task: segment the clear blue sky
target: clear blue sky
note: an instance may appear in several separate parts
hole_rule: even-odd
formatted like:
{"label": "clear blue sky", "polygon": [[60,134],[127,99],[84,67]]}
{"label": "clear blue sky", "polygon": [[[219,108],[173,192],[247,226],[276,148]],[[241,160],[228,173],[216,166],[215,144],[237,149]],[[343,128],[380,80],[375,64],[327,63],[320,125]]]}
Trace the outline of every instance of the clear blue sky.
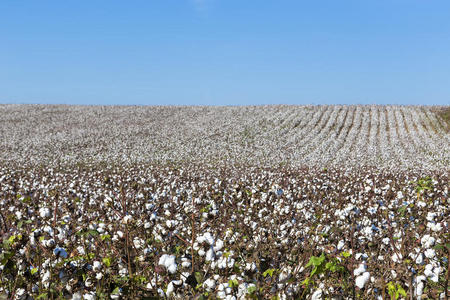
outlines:
{"label": "clear blue sky", "polygon": [[331,0],[327,1],[211,0],[112,1],[90,0],[38,1],[0,0],[0,103],[126,104],[211,104],[215,105],[256,104],[352,104],[356,103],[397,104],[450,104],[450,1],[416,0]]}

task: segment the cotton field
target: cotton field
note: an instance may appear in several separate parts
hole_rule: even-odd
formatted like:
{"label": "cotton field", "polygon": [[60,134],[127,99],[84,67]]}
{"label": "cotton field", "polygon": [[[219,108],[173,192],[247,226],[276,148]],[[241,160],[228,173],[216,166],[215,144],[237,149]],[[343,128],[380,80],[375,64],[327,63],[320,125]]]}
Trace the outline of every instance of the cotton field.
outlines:
{"label": "cotton field", "polygon": [[439,170],[450,165],[450,142],[449,125],[436,113],[449,107],[391,106],[259,106],[225,107],[191,106],[180,107],[158,106],[104,106],[24,105],[0,105],[0,146],[4,151],[0,152],[0,160],[19,162],[23,164],[48,164],[57,161],[64,164],[75,164],[83,162],[110,163],[127,163],[194,162],[216,166],[220,163],[254,165],[262,167],[277,167],[281,165],[302,166],[350,167],[370,166],[391,169],[406,169]]}
{"label": "cotton field", "polygon": [[167,107],[109,107],[2,105],[0,109],[0,230],[2,238],[0,260],[0,298],[13,299],[217,299],[448,299],[450,246],[449,227],[449,126],[440,113],[446,107],[371,106]]}

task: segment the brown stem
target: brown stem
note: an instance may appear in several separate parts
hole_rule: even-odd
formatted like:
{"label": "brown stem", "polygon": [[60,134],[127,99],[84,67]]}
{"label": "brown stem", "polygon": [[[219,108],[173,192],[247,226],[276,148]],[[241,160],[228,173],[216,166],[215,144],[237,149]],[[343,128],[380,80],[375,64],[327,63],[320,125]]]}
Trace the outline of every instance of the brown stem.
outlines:
{"label": "brown stem", "polygon": [[354,265],[354,259],[355,255],[354,250],[354,232],[355,230],[354,221],[352,218],[351,241],[351,247],[352,251],[351,260],[351,266],[352,284],[352,299],[356,299],[356,290],[355,284]]}
{"label": "brown stem", "polygon": [[191,224],[192,230],[191,228],[192,233],[191,246],[191,250],[192,270],[192,274],[194,274],[194,247],[193,247],[195,239],[195,235],[194,218],[194,197],[192,197],[192,205],[191,220]]}
{"label": "brown stem", "polygon": [[447,248],[448,253],[447,260],[447,264],[448,264],[446,277],[445,286],[445,299],[448,300],[449,296],[449,282],[450,264],[450,248]]}
{"label": "brown stem", "polygon": [[[55,236],[55,231],[57,218],[58,205],[59,199],[58,195],[60,194],[56,193],[55,194],[55,203],[54,210],[53,227],[53,231]],[[54,239],[56,237],[54,236],[53,236]]]}

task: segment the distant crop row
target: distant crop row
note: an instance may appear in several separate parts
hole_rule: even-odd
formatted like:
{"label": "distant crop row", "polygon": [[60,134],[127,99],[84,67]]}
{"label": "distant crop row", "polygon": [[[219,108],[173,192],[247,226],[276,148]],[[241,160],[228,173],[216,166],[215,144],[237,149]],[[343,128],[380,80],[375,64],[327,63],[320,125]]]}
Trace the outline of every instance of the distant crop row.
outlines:
{"label": "distant crop row", "polygon": [[448,107],[395,106],[280,106],[206,107],[137,107],[133,106],[115,107],[92,106],[0,105],[0,160],[19,162],[27,165],[113,162],[120,163],[190,162],[229,165],[253,165],[273,167],[282,165],[331,167],[344,165],[348,167],[373,166],[389,169],[407,169],[436,170],[449,167],[450,161],[450,131],[443,112],[448,111]]}

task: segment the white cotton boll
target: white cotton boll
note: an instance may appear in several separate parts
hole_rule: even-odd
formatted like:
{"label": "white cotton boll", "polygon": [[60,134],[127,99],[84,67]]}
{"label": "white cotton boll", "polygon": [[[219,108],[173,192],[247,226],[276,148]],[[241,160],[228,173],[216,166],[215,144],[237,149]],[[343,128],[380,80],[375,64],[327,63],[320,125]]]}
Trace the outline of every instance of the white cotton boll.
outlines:
{"label": "white cotton boll", "polygon": [[339,250],[342,250],[345,245],[345,242],[342,240],[340,240],[337,246],[338,251]]}
{"label": "white cotton boll", "polygon": [[397,199],[399,199],[399,200],[404,198],[404,196],[402,192],[403,191],[398,191],[397,194]]}
{"label": "white cotton boll", "polygon": [[311,300],[318,300],[322,299],[322,291],[321,289],[317,289],[316,292],[315,290],[311,297]]}
{"label": "white cotton boll", "polygon": [[48,240],[44,240],[42,241],[44,246],[48,248],[49,248],[53,247],[56,243],[54,239],[50,239]]}
{"label": "white cotton boll", "polygon": [[391,258],[392,260],[393,261],[397,263],[401,262],[402,258],[403,258],[402,255],[403,254],[398,253],[394,253]]}
{"label": "white cotton boll", "polygon": [[427,227],[431,229],[432,231],[437,232],[441,231],[443,227],[442,226],[440,223],[436,223],[438,224],[432,222],[428,222],[427,225]]}
{"label": "white cotton boll", "polygon": [[84,247],[82,247],[81,245],[77,247],[77,252],[81,255],[85,255],[86,253],[84,249]]}
{"label": "white cotton boll", "polygon": [[427,206],[426,202],[422,201],[418,201],[417,204],[420,208],[423,208]]}
{"label": "white cotton boll", "polygon": [[427,215],[426,219],[431,222],[432,221],[433,221],[437,214],[433,212],[428,212]]}
{"label": "white cotton boll", "polygon": [[126,215],[122,220],[122,224],[129,224],[133,219],[134,218],[130,215]]}
{"label": "white cotton boll", "polygon": [[[20,220],[22,219],[22,212],[18,211],[16,211],[15,214],[17,219]],[[17,293],[16,294],[17,296]]]}
{"label": "white cotton boll", "polygon": [[422,246],[426,248],[430,248],[430,247],[434,246],[436,239],[433,237],[427,234],[422,237],[421,242]]}
{"label": "white cotton boll", "polygon": [[18,288],[20,289],[17,289],[15,296],[16,300],[17,299],[23,300],[21,299],[26,299],[26,290],[22,288]]}
{"label": "white cotton boll", "polygon": [[395,270],[391,270],[392,279],[393,277],[394,279],[397,278],[397,272]]}
{"label": "white cotton boll", "polygon": [[386,245],[389,245],[390,241],[391,240],[387,237],[382,239],[382,243]]}
{"label": "white cotton boll", "polygon": [[282,282],[285,280],[287,280],[290,276],[290,274],[284,271],[282,271],[279,276],[279,281]]}
{"label": "white cotton boll", "polygon": [[228,258],[227,263],[228,268],[232,268],[234,266],[235,260],[232,258]]}
{"label": "white cotton boll", "polygon": [[355,257],[356,259],[360,259],[360,258],[364,259],[364,260],[368,258],[367,254],[363,253],[356,253]]}
{"label": "white cotton boll", "polygon": [[220,291],[217,293],[217,297],[220,299],[224,299],[226,297],[226,293],[224,291]]}
{"label": "white cotton boll", "polygon": [[209,292],[210,292],[215,288],[216,284],[215,280],[211,278],[207,279],[203,284],[203,287]]}
{"label": "white cotton boll", "polygon": [[215,253],[212,247],[206,252],[206,256],[205,259],[206,261],[210,261],[214,260],[215,257]]}
{"label": "white cotton boll", "polygon": [[256,265],[253,261],[252,263],[246,263],[245,269],[248,271],[255,271],[256,269]]}
{"label": "white cotton boll", "polygon": [[354,275],[357,276],[361,274],[366,271],[366,267],[365,264],[360,264],[357,269],[354,270]]}
{"label": "white cotton boll", "polygon": [[206,232],[204,235],[205,240],[208,244],[213,245],[214,243],[214,239],[211,233],[210,232]]}
{"label": "white cotton boll", "polygon": [[103,278],[103,274],[104,273],[100,272],[98,273],[97,273],[95,277],[96,277],[97,280],[101,280]]}
{"label": "white cotton boll", "polygon": [[198,243],[201,244],[205,241],[205,237],[203,235],[199,235],[201,236],[198,236],[196,240],[197,240]]}
{"label": "white cotton boll", "polygon": [[89,278],[87,278],[84,283],[84,285],[87,287],[89,287],[93,286],[93,283],[91,279]]}
{"label": "white cotton boll", "polygon": [[95,272],[99,271],[100,269],[101,271],[102,266],[101,262],[98,261],[94,261],[93,263],[92,270]]}
{"label": "white cotton boll", "polygon": [[430,248],[426,250],[425,251],[424,253],[426,257],[432,259],[430,258],[434,258],[436,254],[434,249]]}
{"label": "white cotton boll", "polygon": [[430,277],[429,275],[429,279],[434,282],[437,283],[439,281],[439,277],[438,274],[432,273]]}
{"label": "white cotton boll", "polygon": [[151,223],[149,222],[145,222],[144,224],[144,228],[147,229],[151,228]]}
{"label": "white cotton boll", "polygon": [[415,261],[417,263],[415,264],[421,265],[423,262],[423,254],[420,253],[420,255],[419,253]]}
{"label": "white cotton boll", "polygon": [[433,266],[431,264],[427,264],[425,267],[425,268],[424,272],[425,276],[430,277],[433,273]]}
{"label": "white cotton boll", "polygon": [[123,238],[124,237],[124,233],[123,232],[119,230],[119,231],[116,232],[116,234],[117,234],[119,238]]}
{"label": "white cotton boll", "polygon": [[158,292],[157,290],[159,296],[162,298],[166,297],[165,296],[165,295],[164,291],[160,288],[158,288]]}
{"label": "white cotton boll", "polygon": [[224,244],[224,243],[221,239],[217,239],[216,243],[215,241],[214,251],[216,251],[216,252],[221,250],[223,248]]}
{"label": "white cotton boll", "polygon": [[189,268],[191,265],[191,263],[189,259],[183,257],[182,260],[182,267],[187,268]]}
{"label": "white cotton boll", "polygon": [[166,227],[170,229],[171,228],[173,227],[173,223],[172,220],[167,220],[166,223]]}
{"label": "white cotton boll", "polygon": [[199,256],[203,256],[207,253],[203,250],[205,249],[199,249],[198,254]]}
{"label": "white cotton boll", "polygon": [[47,272],[46,270],[41,278],[42,281],[44,282],[48,282],[50,278],[50,273],[47,269]]}
{"label": "white cotton boll", "polygon": [[36,240],[34,236],[35,235],[30,235],[29,241],[31,246],[36,246]]}
{"label": "white cotton boll", "polygon": [[368,272],[364,272],[363,274],[357,277],[356,276],[355,282],[356,286],[361,289],[364,288],[365,284],[367,283],[370,278],[370,273]]}
{"label": "white cotton boll", "polygon": [[82,300],[82,294],[79,292],[77,292],[72,295],[72,300]]}
{"label": "white cotton boll", "polygon": [[421,280],[420,283],[419,281],[415,287],[415,295],[420,296],[423,294],[424,284]]}
{"label": "white cotton boll", "polygon": [[41,218],[47,218],[51,217],[51,212],[49,208],[45,207],[39,209],[39,214]]}
{"label": "white cotton boll", "polygon": [[121,276],[125,276],[129,273],[128,272],[127,268],[123,266],[121,268],[119,265],[119,275]]}
{"label": "white cotton boll", "polygon": [[438,266],[433,269],[433,273],[437,274],[438,275],[443,271],[441,267],[439,266]]}
{"label": "white cotton boll", "polygon": [[167,254],[163,254],[160,258],[158,264],[166,267],[168,265],[172,264],[175,260],[173,256]]}
{"label": "white cotton boll", "polygon": [[170,282],[167,287],[166,293],[167,297],[169,297],[173,294],[174,290],[174,286],[173,282]]}
{"label": "white cotton boll", "polygon": [[143,239],[136,237],[133,239],[133,243],[136,249],[139,249],[144,247],[145,245],[145,241]]}
{"label": "white cotton boll", "polygon": [[172,274],[176,273],[177,269],[177,265],[175,263],[170,265],[167,267],[168,272]]}
{"label": "white cotton boll", "polygon": [[210,265],[210,269],[213,270],[217,267],[218,263],[217,261],[212,261]]}

